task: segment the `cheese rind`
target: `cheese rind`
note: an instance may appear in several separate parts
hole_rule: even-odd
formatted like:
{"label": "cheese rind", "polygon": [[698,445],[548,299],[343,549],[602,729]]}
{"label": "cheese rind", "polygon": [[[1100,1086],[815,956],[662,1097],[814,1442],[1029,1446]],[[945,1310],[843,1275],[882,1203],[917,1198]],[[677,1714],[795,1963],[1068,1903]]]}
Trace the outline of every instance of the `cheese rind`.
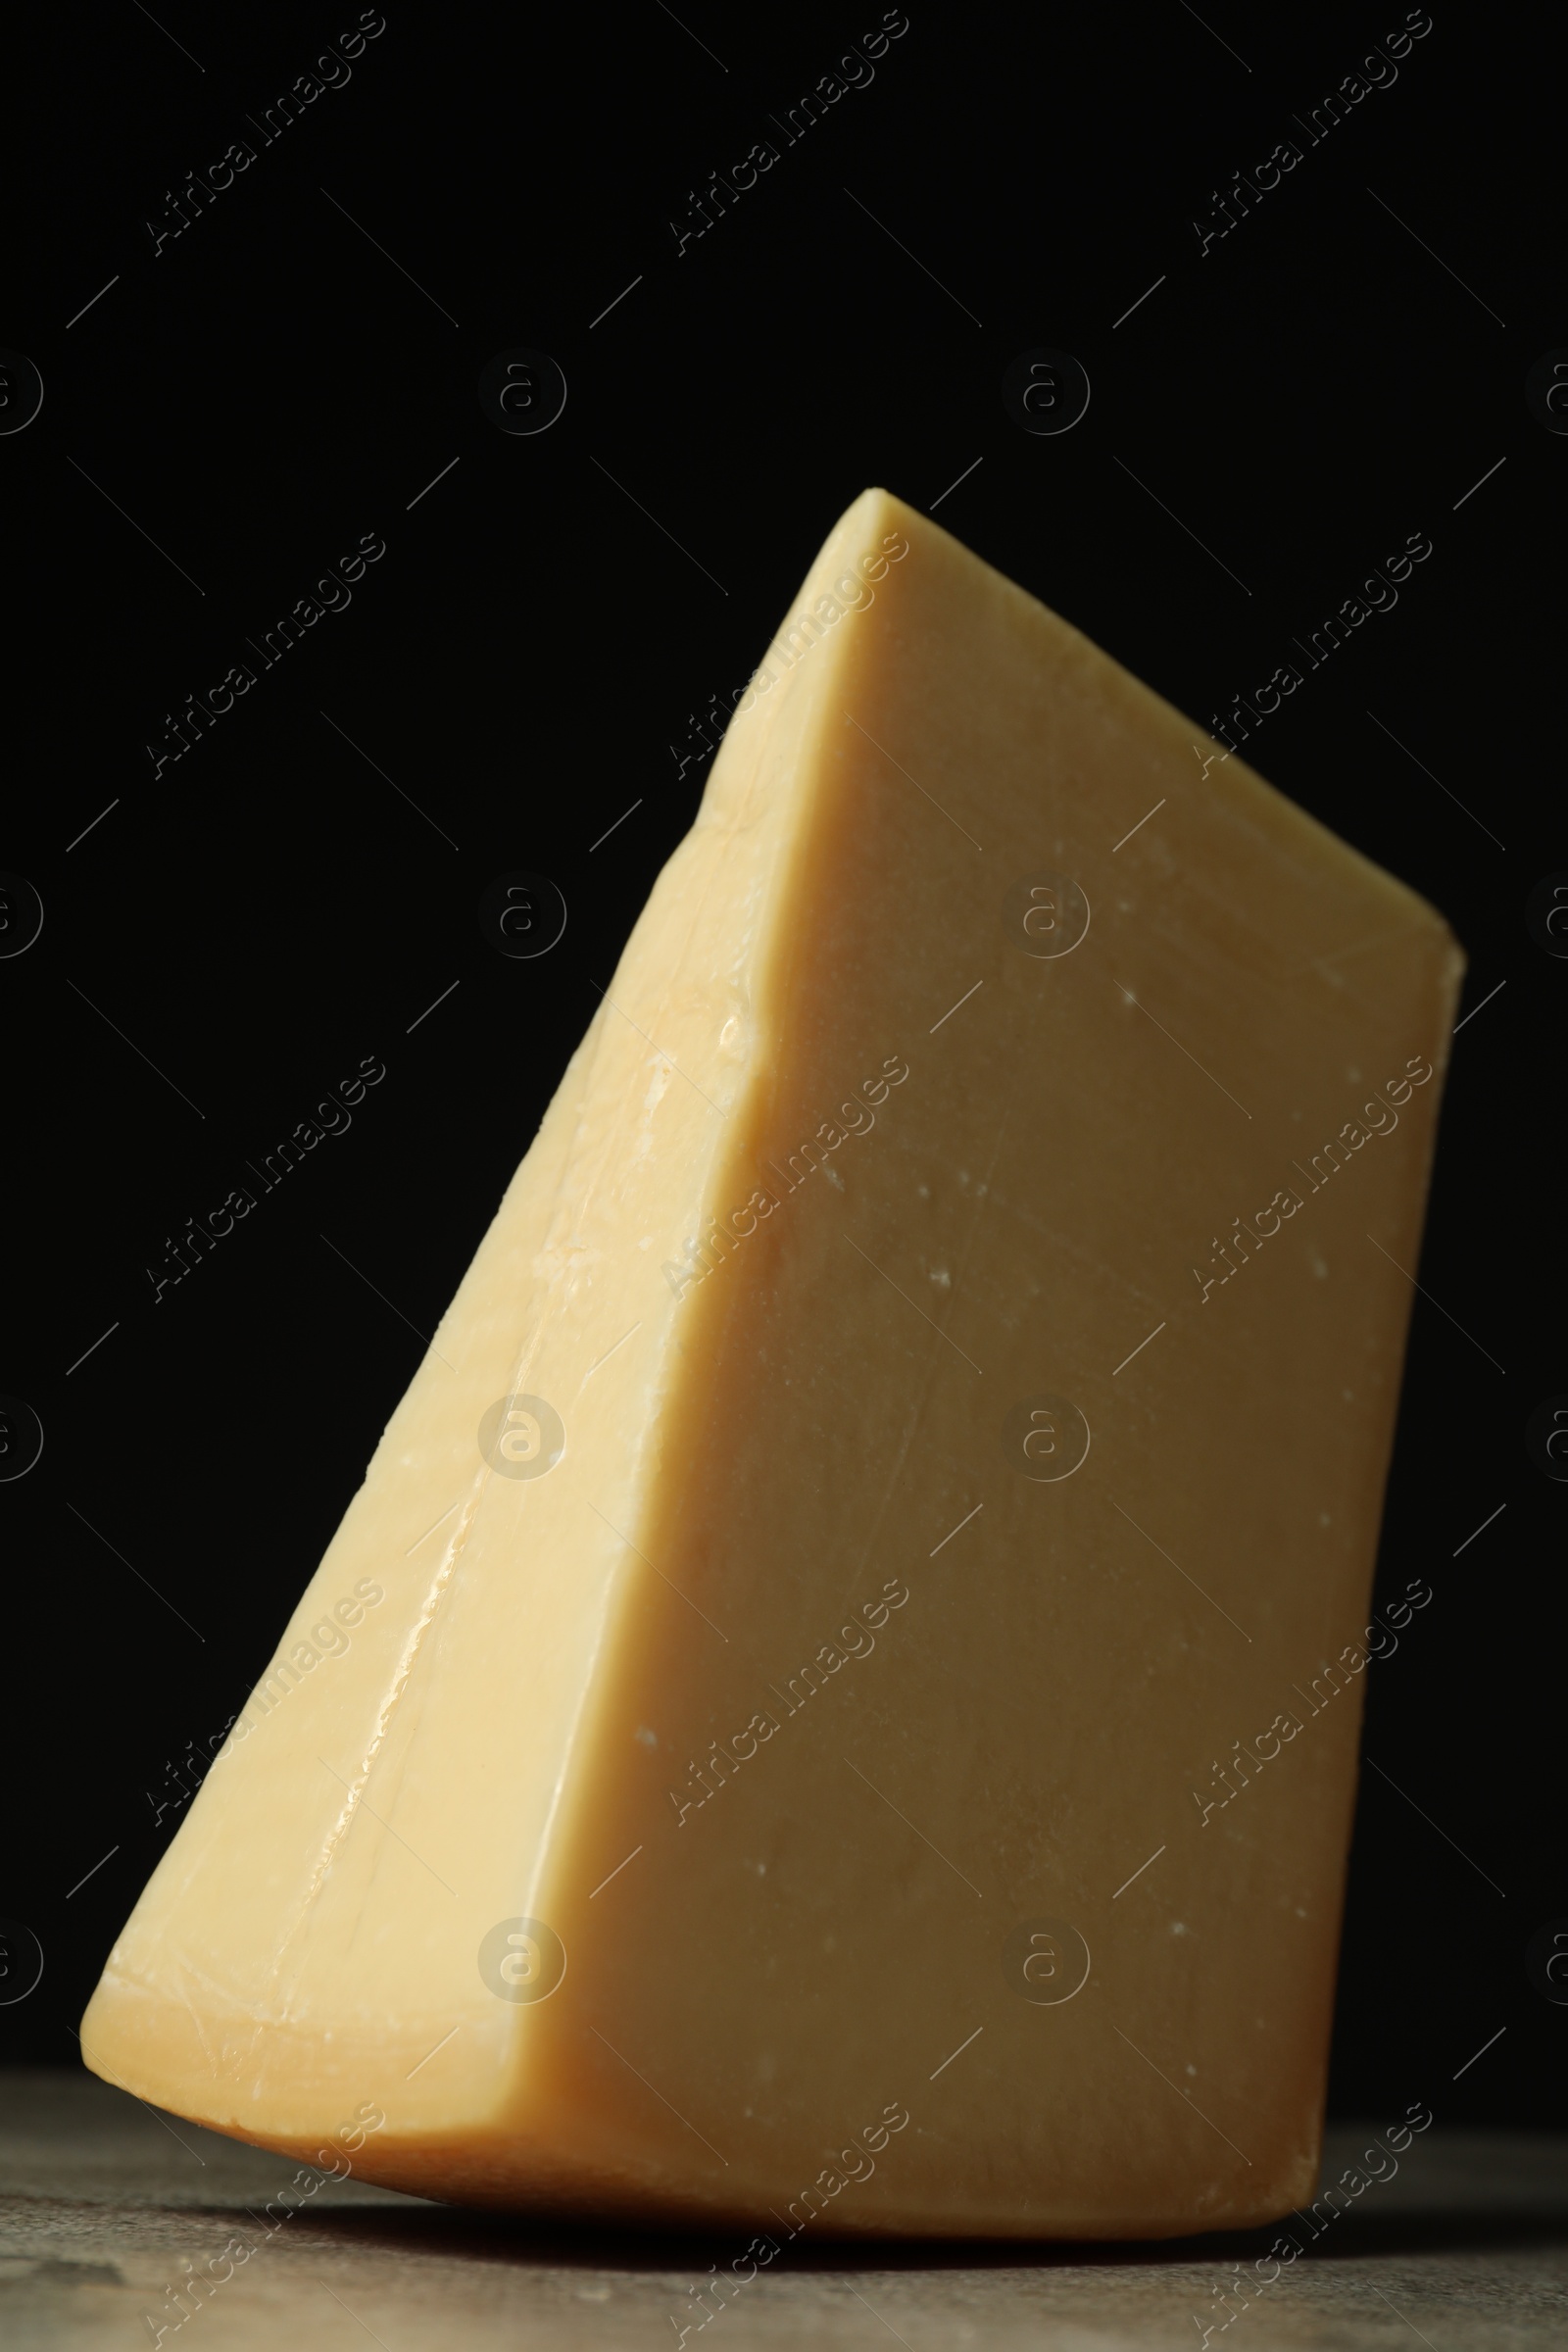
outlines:
{"label": "cheese rind", "polygon": [[[592,1027],[288,1631],[274,1670],[214,1769],[116,1947],[82,2028],[88,2062],[151,2099],[248,2139],[309,2156],[366,2100],[387,2119],[353,2160],[361,2176],[434,2196],[762,2227],[1043,2235],[1156,2235],[1268,2220],[1309,2193],[1316,2164],[1369,1589],[1458,954],[1440,917],[1211,745],[1080,635],[908,509],[873,490],[837,526],[728,732],[696,825],[660,879]],[[297,1649],[362,1583],[382,1592],[338,1655]]]}

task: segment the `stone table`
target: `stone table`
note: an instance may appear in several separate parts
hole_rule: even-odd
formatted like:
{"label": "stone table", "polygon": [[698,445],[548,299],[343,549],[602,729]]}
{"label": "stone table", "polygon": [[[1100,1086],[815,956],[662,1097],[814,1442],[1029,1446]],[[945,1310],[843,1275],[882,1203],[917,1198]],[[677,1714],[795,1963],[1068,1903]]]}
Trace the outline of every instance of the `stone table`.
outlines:
{"label": "stone table", "polygon": [[[351,2352],[376,2342],[387,2352],[673,2352],[683,2327],[720,2352],[802,2345],[982,2352],[1191,2352],[1204,2340],[1252,2352],[1322,2346],[1325,2352],[1506,2352],[1507,2346],[1568,2345],[1568,2137],[1431,2129],[1316,2239],[1273,2278],[1268,2232],[1134,2246],[827,2242],[787,2248],[698,2329],[697,2288],[714,2264],[730,2274],[737,2240],[518,2222],[458,2210],[345,2181],[327,2181],[296,2212],[270,2225],[264,2209],[296,2169],[285,2162],[164,2116],[82,2073],[0,2072],[0,2340],[9,2352],[105,2352],[162,2342],[182,2352]],[[180,2321],[179,2282],[214,2262],[232,2273]],[[1324,2170],[1330,2180],[1355,2161],[1371,2132],[1335,2128]],[[252,2250],[242,2264],[223,2252],[234,2239]]]}

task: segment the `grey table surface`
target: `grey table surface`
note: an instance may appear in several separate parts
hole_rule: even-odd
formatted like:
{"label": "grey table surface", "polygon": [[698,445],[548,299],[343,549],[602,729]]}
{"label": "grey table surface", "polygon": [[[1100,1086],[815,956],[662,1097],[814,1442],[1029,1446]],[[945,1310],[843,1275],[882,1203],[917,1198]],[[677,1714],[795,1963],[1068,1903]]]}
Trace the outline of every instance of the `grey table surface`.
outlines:
{"label": "grey table surface", "polygon": [[[1211,2344],[1415,2352],[1568,2343],[1568,2136],[1431,2130],[1279,2278],[1257,2283],[1268,2233],[1143,2246],[842,2244],[786,2249],[697,2330],[691,2294],[713,2263],[728,2268],[735,2241],[543,2225],[453,2209],[346,2181],[329,2182],[269,2235],[263,2208],[295,2171],[285,2162],[164,2116],[81,2073],[0,2073],[0,2344],[12,2348],[150,2346],[239,2352],[263,2345],[338,2352],[378,2342],[386,2352],[665,2348],[706,2335],[715,2352],[793,2345],[1112,2352]],[[181,2324],[173,2291],[238,2238],[253,2251]],[[1327,2179],[1354,2160],[1370,2133],[1335,2128],[1324,2164]],[[1221,2305],[1239,2266],[1250,2295]]]}

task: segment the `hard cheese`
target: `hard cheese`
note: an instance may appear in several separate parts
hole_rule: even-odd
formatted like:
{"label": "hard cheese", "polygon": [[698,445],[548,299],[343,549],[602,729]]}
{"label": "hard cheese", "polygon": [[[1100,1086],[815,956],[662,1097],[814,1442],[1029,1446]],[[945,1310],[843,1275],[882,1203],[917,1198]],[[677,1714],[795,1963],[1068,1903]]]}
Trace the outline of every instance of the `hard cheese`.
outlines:
{"label": "hard cheese", "polygon": [[1151,2236],[1265,2221],[1311,2194],[1317,2154],[1373,1561],[1443,1065],[1462,958],[1436,913],[1280,797],[1051,612],[885,492],[867,491],[838,524],[729,727],[696,824],[661,877],[585,1039],[263,1681],[116,1946],[81,2030],[88,2063],[152,2101],[243,2138],[326,2164],[356,2116],[384,2116],[351,2160],[363,2178],[440,2197],[763,2230]]}

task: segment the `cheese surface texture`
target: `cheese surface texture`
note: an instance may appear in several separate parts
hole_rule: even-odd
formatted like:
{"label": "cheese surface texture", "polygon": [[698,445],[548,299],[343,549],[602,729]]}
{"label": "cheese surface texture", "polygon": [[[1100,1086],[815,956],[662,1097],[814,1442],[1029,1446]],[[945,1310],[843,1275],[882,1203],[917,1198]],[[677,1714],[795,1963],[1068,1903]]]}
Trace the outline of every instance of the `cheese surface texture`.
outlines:
{"label": "cheese surface texture", "polygon": [[1460,953],[1436,912],[1298,810],[1057,617],[888,493],[867,491],[839,522],[730,725],[694,828],[662,874],[576,1056],[276,1653],[117,1944],[81,2028],[87,2063],[146,2099],[224,2132],[322,2164],[361,2115],[356,2176],[438,2198],[761,2230],[1148,2237],[1263,2222],[1313,2194],[1368,1632],[1369,1593]]}

